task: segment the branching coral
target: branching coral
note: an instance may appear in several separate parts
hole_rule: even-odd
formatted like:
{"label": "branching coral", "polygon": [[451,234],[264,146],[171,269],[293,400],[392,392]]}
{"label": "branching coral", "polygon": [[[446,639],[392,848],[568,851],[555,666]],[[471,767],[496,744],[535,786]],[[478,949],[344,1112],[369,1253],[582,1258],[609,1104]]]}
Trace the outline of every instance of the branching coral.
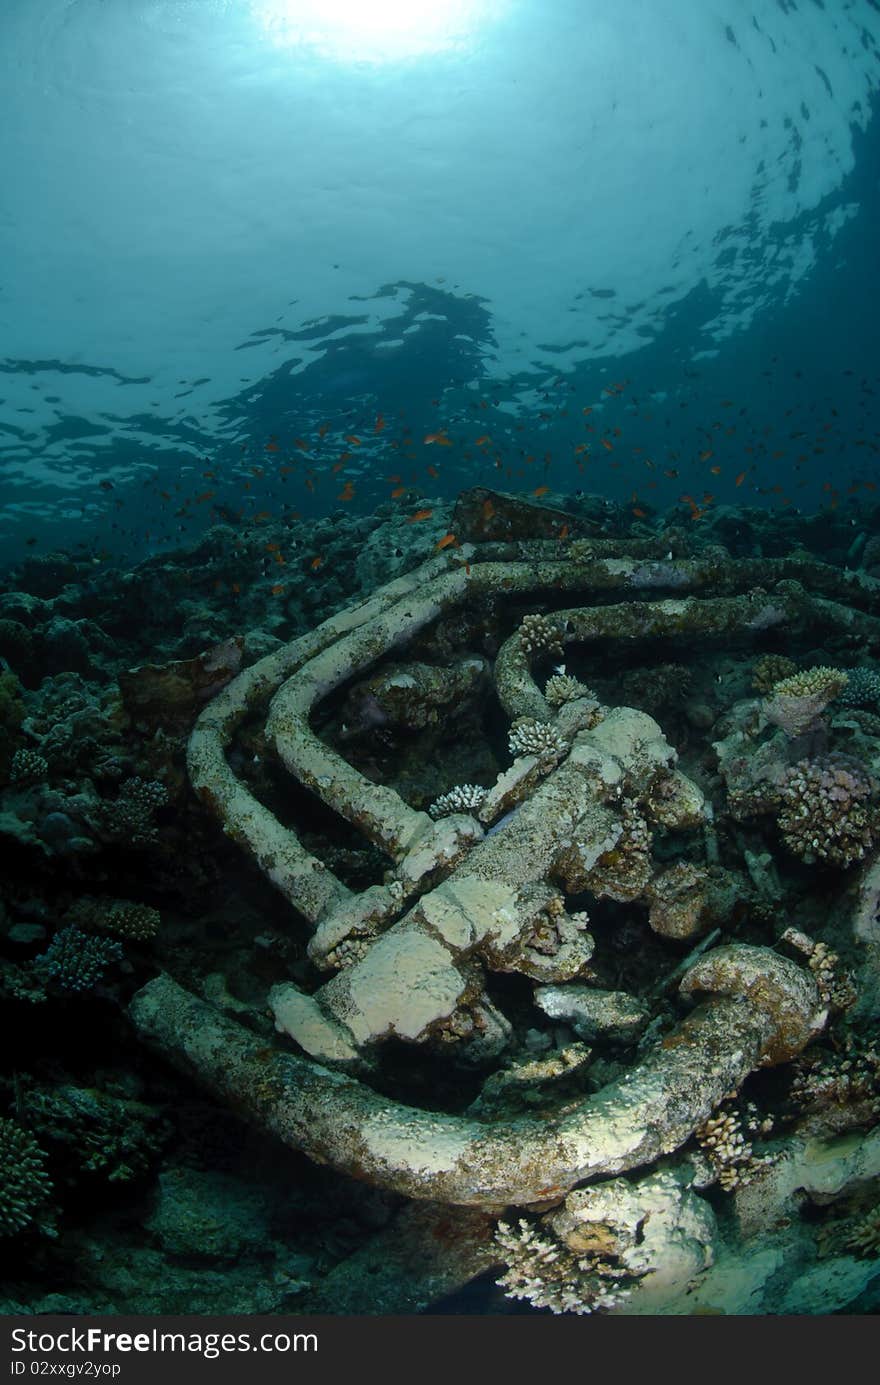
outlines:
{"label": "branching coral", "polygon": [[33,1136],[14,1121],[0,1117],[0,1237],[12,1235],[28,1227],[51,1196],[52,1186],[45,1168],[45,1156]]}
{"label": "branching coral", "polygon": [[867,1257],[874,1257],[880,1254],[880,1207],[875,1207],[856,1223],[852,1228],[846,1242],[847,1246],[859,1255]]}
{"label": "branching coral", "polygon": [[838,701],[841,706],[872,709],[880,708],[880,673],[866,667],[857,667],[847,671],[847,684],[838,696]]}
{"label": "branching coral", "polygon": [[576,1254],[547,1231],[541,1231],[525,1219],[520,1219],[517,1228],[500,1221],[494,1238],[509,1268],[496,1282],[504,1288],[508,1297],[528,1301],[535,1307],[548,1309],[555,1314],[588,1314],[610,1309],[622,1303],[629,1292],[620,1269],[596,1255]]}
{"label": "branching coral", "polygon": [[755,1156],[749,1134],[760,1132],[766,1134],[772,1126],[772,1121],[762,1120],[753,1108],[744,1113],[728,1103],[696,1129],[695,1137],[708,1163],[711,1174],[725,1191],[732,1191],[754,1177],[758,1170],[775,1161],[773,1155]]}
{"label": "branching coral", "polygon": [[432,818],[436,819],[453,813],[478,811],[485,800],[486,790],[482,786],[466,783],[457,786],[441,795],[431,803],[428,810]]}
{"label": "branching coral", "polygon": [[93,989],[101,980],[109,967],[123,958],[122,946],[116,941],[87,934],[72,924],[56,933],[46,951],[35,959],[34,968],[52,986],[62,993],[79,993]]}
{"label": "branching coral", "polygon": [[157,935],[161,920],[159,912],[147,905],[124,900],[102,899],[85,896],[77,900],[66,915],[66,922],[86,932],[96,931],[135,941],[148,941]]}
{"label": "branching coral", "polygon": [[514,756],[534,755],[542,765],[552,765],[564,755],[568,747],[565,739],[553,725],[530,718],[521,718],[513,723],[508,737],[509,749]]}
{"label": "branching coral", "polygon": [[126,846],[143,847],[154,844],[158,839],[158,827],[155,821],[155,812],[168,803],[168,791],[160,781],[148,781],[138,777],[131,777],[122,783],[116,800],[112,802],[102,801],[94,815],[96,829],[105,840],[119,843]]}
{"label": "branching coral", "polygon": [[547,680],[544,690],[544,695],[547,702],[552,708],[558,708],[568,702],[581,698],[596,700],[595,694],[592,690],[575,678],[562,673],[556,673]]}
{"label": "branching coral", "polygon": [[141,1103],[110,1096],[100,1091],[62,1084],[53,1088],[33,1087],[25,1091],[21,1099],[22,1119],[51,1152],[64,1151],[66,1163],[77,1173],[95,1174],[112,1183],[129,1181],[141,1175],[150,1165],[167,1133],[154,1111]]}
{"label": "branching coral", "polygon": [[769,721],[779,726],[791,737],[795,737],[812,728],[824,710],[847,686],[848,676],[844,671],[824,666],[819,666],[792,675],[775,683],[763,705],[764,713]]}
{"label": "branching coral", "polygon": [[10,783],[21,784],[38,782],[46,778],[48,770],[48,763],[41,755],[34,751],[21,746],[13,755],[9,772]]}
{"label": "branching coral", "polygon": [[758,692],[764,694],[769,693],[775,684],[796,674],[797,668],[795,662],[786,656],[775,654],[767,654],[756,660],[753,670],[752,681],[752,687]]}
{"label": "branching coral", "polygon": [[781,806],[778,823],[787,847],[807,863],[822,860],[844,868],[864,858],[874,839],[880,820],[873,802],[877,792],[877,783],[860,762],[852,757],[837,754],[799,762],[785,774],[779,790]]}
{"label": "branching coral", "polygon": [[519,642],[524,653],[530,658],[551,654],[558,655],[562,653],[562,631],[560,625],[552,619],[540,614],[528,614],[523,618],[519,631]]}

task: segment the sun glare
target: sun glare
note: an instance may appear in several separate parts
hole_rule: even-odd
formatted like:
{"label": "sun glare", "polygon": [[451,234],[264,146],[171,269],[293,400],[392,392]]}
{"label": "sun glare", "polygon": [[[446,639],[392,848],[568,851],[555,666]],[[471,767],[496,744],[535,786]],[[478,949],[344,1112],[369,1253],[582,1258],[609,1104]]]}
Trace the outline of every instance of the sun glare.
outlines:
{"label": "sun glare", "polygon": [[279,47],[305,47],[336,61],[380,62],[411,59],[461,48],[501,9],[505,0],[252,0],[253,10],[268,38]]}

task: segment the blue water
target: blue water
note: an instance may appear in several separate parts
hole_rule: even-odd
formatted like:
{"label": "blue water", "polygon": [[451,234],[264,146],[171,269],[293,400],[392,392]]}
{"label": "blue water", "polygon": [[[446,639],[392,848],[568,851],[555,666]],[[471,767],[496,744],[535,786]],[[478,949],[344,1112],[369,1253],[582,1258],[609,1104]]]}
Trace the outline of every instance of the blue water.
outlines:
{"label": "blue water", "polygon": [[217,518],[372,511],[398,491],[448,499],[476,480],[519,492],[601,493],[650,516],[654,508],[742,503],[805,509],[871,503],[880,446],[878,332],[874,301],[880,148],[876,119],[880,14],[870,0],[755,6],[700,0],[627,0],[610,19],[573,0],[508,0],[432,7],[401,30],[388,6],[317,6],[295,0],[122,0],[110,11],[97,0],[7,0],[0,21],[5,163],[2,193],[1,534],[6,558],[78,545],[127,560],[184,543]]}
{"label": "blue water", "polygon": [[[185,746],[199,707],[230,676],[453,541],[433,507],[477,483],[570,508],[592,533],[590,495],[617,503],[604,537],[650,536],[688,558],[729,540],[734,592],[739,558],[779,554],[808,541],[820,592],[841,593],[840,564],[860,564],[853,619],[766,630],[756,616],[755,639],[620,641],[570,654],[604,701],[649,709],[711,797],[724,868],[773,861],[782,875],[779,897],[746,894],[722,921],[731,938],[776,947],[785,920],[847,950],[855,880],[787,849],[773,815],[740,817],[711,748],[729,745],[760,654],[790,652],[806,667],[839,663],[871,690],[880,678],[871,630],[880,525],[880,250],[880,0],[206,0],[0,0],[0,997],[12,1034],[0,1073],[0,1276],[0,1310],[38,1312],[280,1312],[329,1301],[348,1273],[352,1301],[455,1315],[530,1314],[487,1270],[461,1289],[426,1288],[420,1258],[394,1260],[402,1196],[349,1179],[238,1125],[225,1106],[147,1050],[124,1011],[133,990],[162,969],[275,1042],[265,995],[279,979],[317,989],[301,919],[192,792]],[[483,784],[506,772],[508,720],[489,686],[397,724],[363,682],[326,701],[317,730],[361,771],[425,808],[466,773]],[[388,859],[280,769],[262,729],[246,719],[229,748],[229,767],[353,893],[381,880]],[[868,1022],[833,1019],[795,1100],[777,1073],[754,1094],[766,1108],[845,1140],[870,1120],[878,1070]],[[779,1220],[763,1255],[841,1256],[848,1273],[798,1288],[797,1311],[876,1312],[876,1289],[861,1263],[870,1173],[844,1196],[804,1192],[804,1218]],[[673,1011],[651,970],[673,971],[681,952],[649,935],[645,893],[633,902],[627,889],[596,900],[598,980],[644,992],[662,1030]],[[480,1089],[483,1060],[393,1042],[367,1079],[396,1098],[459,1114]],[[417,661],[485,663],[521,616],[519,603],[492,602],[409,646]],[[857,757],[880,783],[879,706],[868,694],[790,753]],[[497,984],[514,1035],[501,1061],[575,1046],[533,1012],[525,974]],[[44,1208],[9,1126],[39,1134],[55,1189]],[[771,1291],[729,1296],[736,1312],[786,1301],[782,1281],[814,1267],[785,1263]],[[600,1038],[596,1061],[569,1081],[602,1084],[629,1060]],[[129,919],[125,950],[82,933],[69,916],[109,929],[108,903]],[[659,841],[657,867],[702,854],[697,838]],[[451,1220],[433,1226],[439,1264],[458,1236],[480,1239]],[[739,1235],[721,1189],[708,1191],[728,1245]],[[787,524],[793,510],[830,523]],[[395,529],[395,511],[428,524]]]}

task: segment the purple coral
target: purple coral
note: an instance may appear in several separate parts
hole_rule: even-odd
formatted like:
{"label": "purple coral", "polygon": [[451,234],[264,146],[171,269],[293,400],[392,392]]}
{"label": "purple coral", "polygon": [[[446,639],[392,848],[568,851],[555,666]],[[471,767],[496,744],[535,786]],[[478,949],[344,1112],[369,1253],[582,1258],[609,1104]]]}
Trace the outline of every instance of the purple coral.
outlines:
{"label": "purple coral", "polygon": [[853,757],[837,754],[799,762],[786,773],[780,790],[781,806],[778,821],[785,842],[789,849],[807,863],[820,859],[845,868],[863,858],[873,842],[880,821],[877,808],[871,801],[877,793],[878,784],[862,763]]}

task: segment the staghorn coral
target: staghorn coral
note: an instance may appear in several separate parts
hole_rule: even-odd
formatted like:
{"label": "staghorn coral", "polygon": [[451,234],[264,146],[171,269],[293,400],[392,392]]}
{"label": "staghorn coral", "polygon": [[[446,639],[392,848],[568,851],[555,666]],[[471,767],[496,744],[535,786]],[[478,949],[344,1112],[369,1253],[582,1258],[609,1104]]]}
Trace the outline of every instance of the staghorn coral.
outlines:
{"label": "staghorn coral", "polygon": [[778,824],[787,848],[808,864],[820,860],[845,868],[864,858],[874,839],[878,826],[878,812],[871,801],[877,793],[877,783],[860,762],[852,757],[837,754],[798,762],[783,777],[779,791],[780,805]]}
{"label": "staghorn coral", "polygon": [[0,1117],[0,1237],[13,1235],[25,1229],[34,1221],[39,1211],[47,1202],[53,1188],[45,1169],[45,1156],[34,1137],[14,1121]]}
{"label": "staghorn coral", "polygon": [[755,662],[752,675],[752,688],[763,695],[771,691],[775,684],[796,674],[797,666],[794,661],[783,655],[770,653],[761,657]]}
{"label": "staghorn coral", "polygon": [[480,785],[465,783],[454,787],[441,795],[430,804],[428,811],[432,818],[437,819],[450,814],[464,812],[478,812],[486,796],[486,790]]}

